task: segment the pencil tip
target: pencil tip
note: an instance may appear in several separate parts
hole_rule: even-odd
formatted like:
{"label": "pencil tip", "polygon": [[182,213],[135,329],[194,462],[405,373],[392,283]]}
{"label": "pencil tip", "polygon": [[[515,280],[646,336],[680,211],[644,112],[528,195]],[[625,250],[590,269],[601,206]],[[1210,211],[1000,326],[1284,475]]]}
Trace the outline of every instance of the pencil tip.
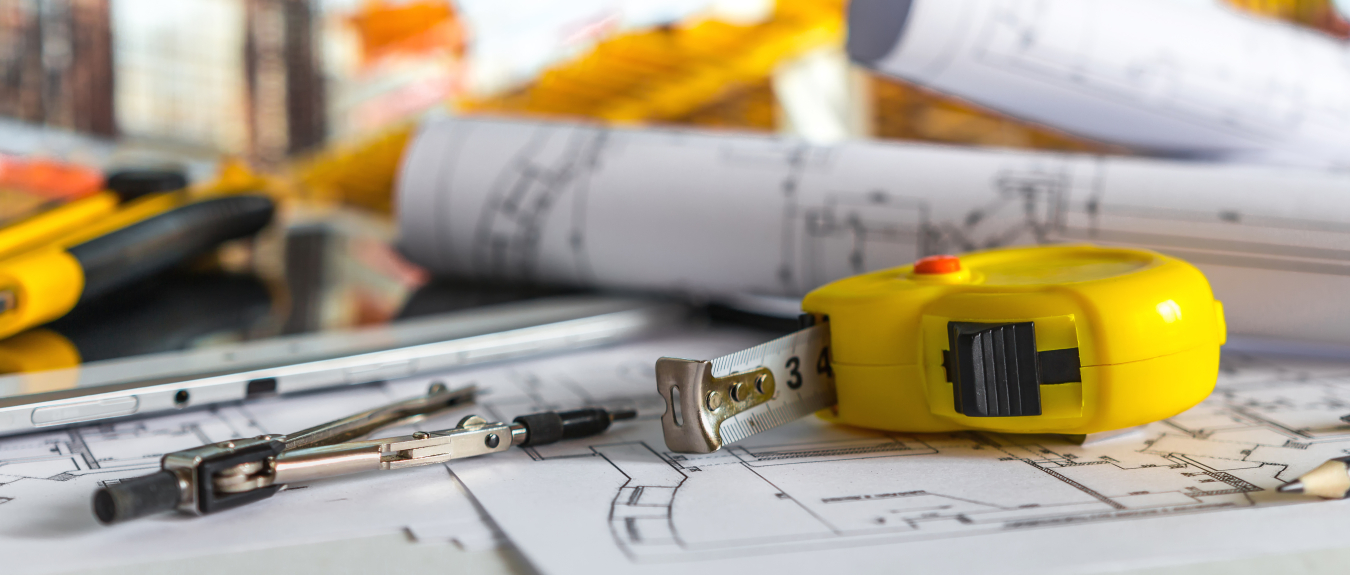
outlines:
{"label": "pencil tip", "polygon": [[1303,493],[1305,489],[1303,483],[1300,481],[1296,480],[1292,482],[1279,487],[1277,491],[1284,493]]}

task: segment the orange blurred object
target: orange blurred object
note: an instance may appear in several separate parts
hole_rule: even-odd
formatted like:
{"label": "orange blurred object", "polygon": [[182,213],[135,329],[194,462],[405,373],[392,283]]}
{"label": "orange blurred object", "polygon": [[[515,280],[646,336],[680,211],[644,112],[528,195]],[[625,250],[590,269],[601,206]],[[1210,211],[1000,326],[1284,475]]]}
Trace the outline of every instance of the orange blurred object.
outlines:
{"label": "orange blurred object", "polygon": [[[716,111],[717,103],[750,94],[745,111],[759,111],[757,94],[764,94],[773,71],[784,62],[821,47],[836,45],[842,41],[845,0],[777,0],[768,20],[751,24],[698,18],[664,27],[618,34],[599,43],[588,53],[544,71],[533,84],[510,93],[457,103],[464,112],[601,119],[618,123],[675,122],[708,111],[713,124],[735,127],[761,127],[771,109],[754,115],[754,121],[734,121],[726,112],[742,111],[740,106]],[[587,35],[604,35],[605,26],[600,25],[584,30]]]}
{"label": "orange blurred object", "polygon": [[49,199],[72,200],[92,194],[98,191],[102,185],[103,177],[99,171],[85,166],[41,158],[24,158],[12,156],[0,155],[0,187],[25,192]]}
{"label": "orange blurred object", "polygon": [[389,127],[379,134],[344,144],[331,146],[320,152],[300,159],[292,164],[289,179],[293,181],[293,189],[310,200],[339,202],[389,214],[393,209],[393,191],[403,151],[415,132],[416,124],[409,122]]}
{"label": "orange blurred object", "polygon": [[1310,27],[1341,38],[1350,37],[1350,24],[1340,17],[1330,0],[1224,0],[1230,5],[1249,12]]}
{"label": "orange blurred object", "polygon": [[347,20],[361,38],[363,59],[367,64],[390,56],[404,54],[423,54],[440,51],[457,54],[463,54],[465,39],[464,32],[449,3],[443,0],[428,0],[394,4],[384,0],[371,0]]}

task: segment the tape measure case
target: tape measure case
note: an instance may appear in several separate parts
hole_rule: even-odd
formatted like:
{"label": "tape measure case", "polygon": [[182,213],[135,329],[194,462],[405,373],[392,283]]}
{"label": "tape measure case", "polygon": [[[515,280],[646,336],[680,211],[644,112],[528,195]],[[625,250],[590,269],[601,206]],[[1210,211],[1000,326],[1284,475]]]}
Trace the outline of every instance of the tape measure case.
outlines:
{"label": "tape measure case", "polygon": [[1208,397],[1216,381],[1225,328],[1222,310],[1202,272],[1186,262],[1146,250],[1077,246],[1045,246],[1002,249],[925,259],[913,265],[851,277],[814,290],[802,301],[805,312],[829,317],[831,361],[838,397],[837,406],[820,414],[841,423],[894,431],[935,432],[972,429],[1002,432],[1084,434],[1136,426],[1176,415]]}

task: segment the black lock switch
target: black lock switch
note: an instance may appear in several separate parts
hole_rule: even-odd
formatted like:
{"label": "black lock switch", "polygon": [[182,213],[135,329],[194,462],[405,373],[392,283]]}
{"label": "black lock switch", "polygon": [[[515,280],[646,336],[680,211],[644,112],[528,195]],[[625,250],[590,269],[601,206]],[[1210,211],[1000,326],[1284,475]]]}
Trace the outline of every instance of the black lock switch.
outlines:
{"label": "black lock switch", "polygon": [[949,349],[955,352],[948,354],[948,375],[954,386],[956,411],[970,417],[1036,416],[1042,414],[1039,387],[1041,380],[1036,347],[1034,326],[1032,322],[1008,323],[948,322]]}

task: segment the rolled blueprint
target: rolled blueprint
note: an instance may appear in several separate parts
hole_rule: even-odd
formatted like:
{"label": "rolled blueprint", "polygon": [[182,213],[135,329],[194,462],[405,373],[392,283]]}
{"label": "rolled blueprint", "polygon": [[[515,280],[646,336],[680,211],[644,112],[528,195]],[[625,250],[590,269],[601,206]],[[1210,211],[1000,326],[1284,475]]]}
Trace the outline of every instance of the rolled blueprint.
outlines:
{"label": "rolled blueprint", "polygon": [[1210,278],[1235,333],[1350,342],[1350,176],[1323,171],[860,141],[825,148],[773,137],[723,133],[600,128],[586,125],[492,120],[444,119],[426,122],[403,158],[397,198],[403,249],[412,260],[440,274],[485,279],[683,293],[702,298],[754,295],[798,296],[829,281],[857,273],[906,264],[922,256],[1017,244],[1083,242],[1151,248],[1195,262]]}
{"label": "rolled blueprint", "polygon": [[856,0],[850,2],[848,50],[852,59],[879,72],[931,87],[1012,115],[1050,125],[1075,134],[1168,155],[1197,158],[1238,159],[1307,166],[1350,166],[1350,48],[1343,42],[1311,30],[1245,14],[1218,1],[1130,0]]}

